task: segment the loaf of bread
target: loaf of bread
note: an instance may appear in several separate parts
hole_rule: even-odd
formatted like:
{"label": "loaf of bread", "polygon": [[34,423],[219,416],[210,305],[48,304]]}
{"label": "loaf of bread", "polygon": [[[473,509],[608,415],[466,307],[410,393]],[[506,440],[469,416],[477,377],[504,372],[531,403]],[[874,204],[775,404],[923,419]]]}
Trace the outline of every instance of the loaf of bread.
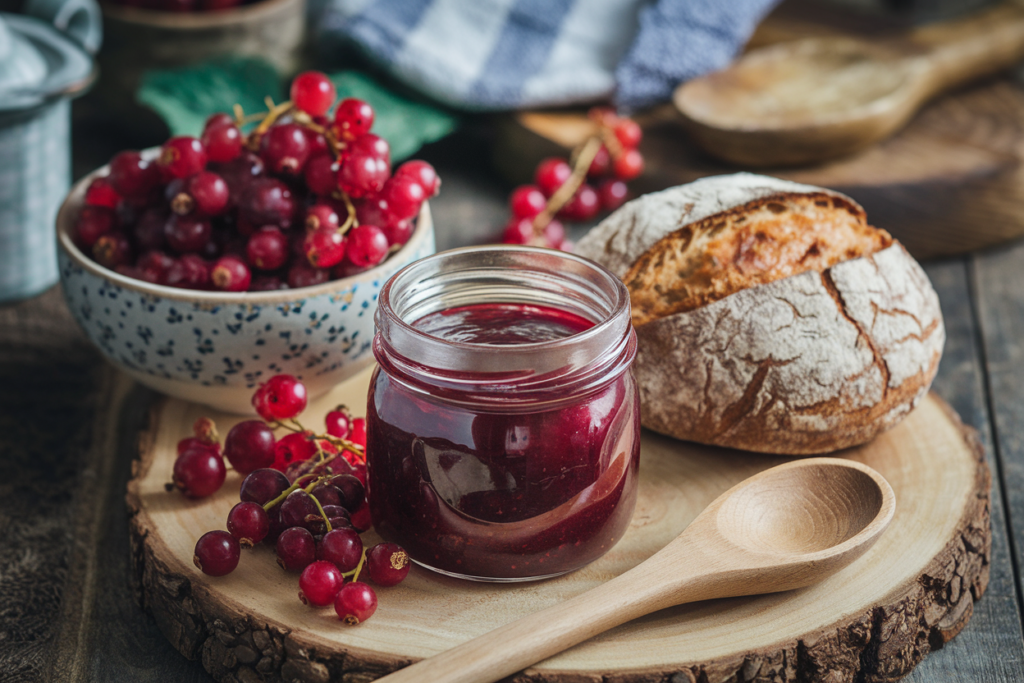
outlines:
{"label": "loaf of bread", "polygon": [[864,443],[902,419],[926,393],[937,370],[945,336],[938,299],[921,267],[890,234],[868,225],[863,209],[848,197],[831,191],[749,173],[708,178],[636,199],[612,214],[577,244],[577,253],[605,265],[628,285],[639,348],[635,369],[640,388],[642,421],[647,428],[678,438],[748,450],[785,454],[819,454]]}

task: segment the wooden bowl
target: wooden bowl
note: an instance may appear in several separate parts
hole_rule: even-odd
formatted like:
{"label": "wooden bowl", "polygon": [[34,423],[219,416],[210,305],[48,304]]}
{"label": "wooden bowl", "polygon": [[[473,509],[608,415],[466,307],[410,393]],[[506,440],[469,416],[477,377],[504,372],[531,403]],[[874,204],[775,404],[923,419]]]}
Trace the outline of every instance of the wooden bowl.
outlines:
{"label": "wooden bowl", "polygon": [[[98,57],[100,77],[92,99],[109,114],[133,124],[141,108],[133,100],[142,75],[146,70],[182,67],[225,56],[252,56],[264,59],[284,75],[297,72],[304,38],[306,0],[259,0],[255,3],[224,11],[184,13],[173,13],[127,7],[106,3],[102,5],[104,20],[104,45]],[[152,127],[151,123],[132,126],[138,128]]]}
{"label": "wooden bowl", "polygon": [[76,246],[70,236],[89,183],[96,176],[108,173],[104,166],[75,184],[56,218],[59,273],[65,299],[74,318],[106,359],[139,382],[168,395],[236,414],[253,414],[250,399],[256,386],[274,374],[285,373],[301,378],[313,399],[373,363],[374,314],[379,290],[390,277],[407,264],[434,253],[434,233],[428,205],[424,204],[409,242],[380,265],[358,274],[309,287],[265,292],[198,291],[153,284],[118,274],[94,262]]}

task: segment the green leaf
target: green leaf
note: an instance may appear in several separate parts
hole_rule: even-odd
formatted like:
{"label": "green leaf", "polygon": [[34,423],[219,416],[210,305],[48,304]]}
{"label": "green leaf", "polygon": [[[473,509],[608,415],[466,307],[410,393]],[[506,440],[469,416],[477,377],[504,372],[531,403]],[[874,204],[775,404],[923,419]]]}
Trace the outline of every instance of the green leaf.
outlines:
{"label": "green leaf", "polygon": [[375,119],[372,132],[390,142],[392,161],[399,161],[412,155],[424,144],[443,138],[457,128],[458,118],[453,114],[437,106],[399,94],[388,89],[366,74],[354,71],[347,71],[329,75],[337,90],[339,99],[354,97],[368,102],[375,110]]}
{"label": "green leaf", "polygon": [[231,112],[235,103],[239,103],[247,114],[267,110],[263,100],[269,96],[279,103],[283,98],[282,84],[276,70],[265,61],[253,58],[225,58],[211,61],[188,67],[168,70],[149,70],[143,76],[135,99],[156,111],[166,122],[172,135],[200,135],[207,116],[217,112]]}
{"label": "green leaf", "polygon": [[[217,112],[232,112],[235,103],[242,105],[246,115],[266,111],[265,99],[268,95],[276,102],[281,102],[286,96],[280,77],[271,65],[258,58],[225,58],[177,69],[146,71],[135,99],[156,111],[168,125],[172,135],[199,135],[208,116]],[[369,102],[376,114],[373,132],[390,142],[392,161],[398,162],[412,155],[424,144],[440,139],[452,132],[458,126],[458,118],[449,111],[415,98],[394,92],[363,72],[347,71],[329,75],[338,90],[338,98],[354,97]]]}

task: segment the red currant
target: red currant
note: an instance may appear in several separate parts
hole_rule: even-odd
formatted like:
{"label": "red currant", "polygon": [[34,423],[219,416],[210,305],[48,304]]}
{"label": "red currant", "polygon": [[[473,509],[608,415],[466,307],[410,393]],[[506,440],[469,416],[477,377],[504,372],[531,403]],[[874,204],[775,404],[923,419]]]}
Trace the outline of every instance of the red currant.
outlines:
{"label": "red currant", "polygon": [[413,160],[403,163],[395,172],[395,176],[411,177],[419,183],[424,190],[426,197],[431,197],[437,194],[440,188],[440,180],[433,166],[425,161],[417,160]]}
{"label": "red currant", "polygon": [[108,177],[97,177],[91,181],[86,191],[85,198],[85,204],[91,206],[100,206],[112,209],[116,209],[122,198],[120,194],[115,190],[113,185]]}
{"label": "red currant", "polygon": [[290,98],[296,108],[312,116],[322,116],[326,113],[336,98],[336,91],[334,85],[324,73],[317,71],[308,71],[299,74],[293,79],[290,90]]}
{"label": "red currant", "polygon": [[615,136],[624,149],[633,149],[638,146],[642,138],[642,130],[636,122],[627,118],[622,118],[615,124],[613,129]]}
{"label": "red currant", "polygon": [[278,227],[270,225],[262,227],[251,235],[246,245],[246,256],[248,260],[254,267],[264,270],[275,270],[282,267],[286,263],[288,256],[288,241]]}
{"label": "red currant", "polygon": [[312,155],[308,160],[304,170],[304,177],[307,186],[311,193],[323,196],[328,196],[338,187],[337,180],[337,170],[333,156],[328,151]]}
{"label": "red currant", "polygon": [[112,269],[120,265],[128,265],[132,259],[132,245],[124,234],[117,232],[101,235],[93,246],[92,253],[94,260],[102,266]]}
{"label": "red currant", "polygon": [[168,271],[166,277],[166,285],[190,289],[207,289],[210,285],[210,267],[203,258],[194,254],[186,254],[178,258]]}
{"label": "red currant", "polygon": [[305,409],[307,402],[307,393],[306,388],[301,381],[290,375],[280,374],[273,377],[260,386],[253,396],[252,403],[258,414],[266,421],[273,422],[290,419],[297,416]]}
{"label": "red currant", "polygon": [[350,511],[350,520],[352,525],[357,531],[362,532],[366,531],[372,526],[372,522],[368,505],[364,504],[362,506],[353,511]]}
{"label": "red currant", "polygon": [[338,213],[332,205],[324,203],[314,205],[307,210],[305,222],[305,226],[308,231],[324,228],[335,230],[340,226],[340,219]]}
{"label": "red currant", "polygon": [[236,424],[227,434],[224,445],[224,455],[235,469],[244,475],[259,469],[269,467],[274,461],[275,437],[270,427],[261,420],[248,420]]}
{"label": "red currant", "polygon": [[372,588],[366,583],[357,581],[349,583],[342,587],[335,599],[334,606],[339,618],[349,625],[358,625],[371,617],[377,608],[377,598]]}
{"label": "red currant", "polygon": [[291,227],[296,206],[292,191],[286,184],[279,180],[271,178],[257,178],[249,183],[243,191],[239,200],[239,222],[246,222],[255,228],[265,225],[275,225],[287,230]]}
{"label": "red currant", "polygon": [[213,494],[220,488],[226,478],[226,469],[221,456],[207,448],[194,448],[185,451],[176,458],[173,469],[173,481],[176,488],[189,498],[202,498]]}
{"label": "red currant", "polygon": [[306,258],[293,264],[289,269],[287,276],[287,283],[290,288],[297,288],[308,287],[322,284],[327,282],[331,279],[330,271],[313,267]]}
{"label": "red currant", "polygon": [[403,220],[395,223],[390,223],[381,227],[387,239],[389,247],[404,245],[411,237],[415,227],[410,220]]}
{"label": "red currant", "polygon": [[546,206],[548,200],[536,185],[524,185],[515,189],[511,195],[510,200],[510,207],[514,217],[523,218],[533,218],[542,212]]}
{"label": "red currant", "polygon": [[206,151],[201,142],[196,138],[184,136],[170,138],[162,147],[158,163],[165,173],[172,178],[186,178],[200,172],[205,168],[207,161]]}
{"label": "red currant", "polygon": [[115,212],[108,208],[96,206],[84,206],[81,211],[76,221],[74,230],[75,242],[83,249],[90,250],[102,236],[112,232],[117,225],[118,221]]}
{"label": "red currant", "polygon": [[290,486],[290,482],[284,474],[276,470],[267,468],[263,468],[252,471],[243,481],[239,493],[241,501],[250,501],[262,505],[274,499]]}
{"label": "red currant", "polygon": [[331,484],[326,483],[322,483],[315,486],[310,493],[311,496],[319,501],[325,512],[327,506],[341,506],[341,494],[339,489]]}
{"label": "red currant", "polygon": [[255,292],[263,292],[276,291],[288,289],[288,285],[278,275],[268,274],[259,274],[253,278],[248,291]]}
{"label": "red currant", "polygon": [[241,547],[250,548],[262,541],[269,534],[270,519],[267,513],[261,505],[254,502],[243,501],[236,504],[230,511],[227,518],[227,529],[238,541]]}
{"label": "red currant", "polygon": [[366,268],[374,266],[383,261],[387,254],[389,248],[387,238],[379,227],[372,225],[359,225],[348,233],[347,257],[350,262],[359,267]]}
{"label": "red currant", "polygon": [[238,292],[247,291],[251,282],[251,272],[247,265],[239,258],[235,256],[228,255],[220,258],[216,261],[210,271],[210,279],[214,288],[221,291]]}
{"label": "red currant", "polygon": [[145,251],[164,248],[164,231],[168,216],[162,208],[151,208],[142,213],[132,231],[138,248]]}
{"label": "red currant", "polygon": [[205,132],[211,128],[219,125],[230,124],[234,124],[235,120],[234,117],[227,113],[223,112],[217,112],[209,116],[204,123],[203,131]]}
{"label": "red currant", "polygon": [[626,181],[634,179],[642,173],[644,166],[643,158],[640,152],[636,149],[627,149],[617,158],[613,161],[613,170],[615,175],[620,179]]}
{"label": "red currant", "polygon": [[565,240],[565,230],[563,224],[556,220],[552,220],[543,228],[543,236],[546,242],[555,249]]}
{"label": "red currant", "polygon": [[299,598],[305,604],[316,606],[325,606],[331,604],[344,584],[344,578],[341,571],[331,562],[322,560],[313,562],[304,568],[299,579]]}
{"label": "red currant", "polygon": [[390,170],[388,164],[383,158],[361,152],[353,152],[342,163],[337,175],[337,182],[341,189],[354,198],[360,198],[379,192],[390,175]]}
{"label": "red currant", "polygon": [[263,161],[256,155],[247,151],[229,162],[212,165],[211,169],[222,177],[228,185],[229,191],[229,207],[238,207],[244,192],[255,179],[263,175],[265,168]]}
{"label": "red currant", "polygon": [[[358,510],[363,504],[365,500],[365,488],[362,482],[357,478],[350,474],[339,474],[331,479],[331,484],[339,491],[340,497],[340,506],[347,510]],[[351,454],[350,450],[345,452]]]}
{"label": "red currant", "polygon": [[529,244],[533,237],[533,218],[517,218],[513,217],[501,232],[501,241],[505,244]]}
{"label": "red currant", "polygon": [[350,141],[370,132],[373,124],[375,114],[372,107],[364,101],[353,98],[346,98],[339,103],[334,113],[334,125],[336,134],[341,140]]}
{"label": "red currant", "polygon": [[611,166],[611,157],[607,148],[602,144],[598,149],[588,169],[587,175],[591,178],[597,178],[607,173]]}
{"label": "red currant", "polygon": [[308,232],[305,238],[305,254],[311,265],[316,268],[329,268],[341,262],[345,255],[346,243],[344,236],[335,228],[325,227]]}
{"label": "red currant", "polygon": [[413,178],[396,176],[389,179],[385,182],[381,192],[381,198],[387,202],[388,212],[393,222],[410,219],[418,213],[426,197],[423,187]]}
{"label": "red currant", "polygon": [[552,195],[568,180],[572,173],[572,169],[565,160],[558,158],[549,158],[542,161],[538,166],[535,175],[535,183],[548,198]]}
{"label": "red currant", "polygon": [[365,448],[366,444],[366,418],[353,418],[350,433],[347,439]]}
{"label": "red currant", "polygon": [[281,520],[288,527],[301,526],[305,527],[310,518],[316,519],[320,517],[319,509],[311,496],[302,489],[292,491],[281,504]]}
{"label": "red currant", "polygon": [[174,215],[165,224],[165,238],[169,246],[178,253],[195,252],[202,251],[211,238],[212,234],[212,226],[209,220],[196,216],[190,215],[182,216]]}
{"label": "red currant", "polygon": [[407,553],[399,545],[392,543],[379,543],[371,548],[367,553],[365,568],[369,579],[378,585],[384,587],[394,586],[401,582],[408,575],[410,568],[410,561]]}
{"label": "red currant", "polygon": [[597,186],[597,191],[602,209],[608,211],[612,211],[620,207],[625,201],[628,196],[628,188],[625,182],[617,179],[606,179]]}
{"label": "red currant", "polygon": [[202,136],[201,141],[207,152],[209,161],[222,163],[232,161],[241,155],[243,146],[243,135],[233,120],[229,116],[227,121],[220,121],[206,127]]}
{"label": "red currant", "polygon": [[229,201],[229,189],[225,180],[215,173],[204,171],[189,178],[186,184],[186,193],[191,199],[195,209],[198,213],[208,216],[214,216],[219,215],[227,209]]}
{"label": "red currant", "polygon": [[275,548],[277,556],[277,562],[284,569],[288,571],[300,571],[316,560],[316,543],[311,533],[302,526],[286,528],[277,539]]}
{"label": "red currant", "polygon": [[346,151],[347,155],[356,154],[364,154],[380,158],[387,164],[390,170],[390,144],[383,138],[373,134],[364,134],[350,143]]}
{"label": "red currant", "polygon": [[567,203],[563,207],[559,213],[562,217],[576,221],[584,221],[589,220],[595,217],[600,209],[600,201],[597,193],[591,185],[583,184],[577,190]]}
{"label": "red currant", "polygon": [[310,153],[309,142],[304,128],[298,124],[287,123],[273,126],[264,135],[261,142],[261,155],[270,170],[275,173],[289,175],[296,175],[301,173]]}
{"label": "red currant", "polygon": [[304,432],[302,433],[291,433],[278,440],[275,449],[274,461],[272,467],[276,470],[284,472],[291,463],[309,460],[317,453],[315,442],[311,439],[312,432]]}
{"label": "red currant", "polygon": [[347,438],[351,428],[352,414],[346,406],[340,405],[328,413],[325,418],[326,428],[328,434],[339,438]]}
{"label": "red currant", "polygon": [[325,534],[318,545],[317,554],[318,559],[330,562],[343,572],[349,572],[356,568],[362,556],[363,544],[358,532],[351,528],[339,528]]}
{"label": "red currant", "polygon": [[115,190],[125,198],[142,198],[159,185],[161,180],[159,169],[148,161],[143,159],[139,153],[134,151],[127,151],[117,154],[111,161],[109,179]]}
{"label": "red currant", "polygon": [[196,567],[206,574],[212,576],[223,576],[233,571],[237,566],[240,556],[240,544],[229,532],[217,530],[205,533],[196,543],[193,560]]}

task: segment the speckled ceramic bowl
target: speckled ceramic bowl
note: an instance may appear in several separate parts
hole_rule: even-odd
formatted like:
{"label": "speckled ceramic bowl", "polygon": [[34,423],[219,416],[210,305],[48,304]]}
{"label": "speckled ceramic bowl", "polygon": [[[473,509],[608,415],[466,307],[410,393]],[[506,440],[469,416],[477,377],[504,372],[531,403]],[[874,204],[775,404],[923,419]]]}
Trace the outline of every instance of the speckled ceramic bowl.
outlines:
{"label": "speckled ceramic bowl", "polygon": [[379,290],[388,278],[404,266],[436,251],[429,207],[425,203],[410,241],[381,265],[358,275],[312,287],[261,293],[231,293],[196,291],[156,285],[119,275],[86,257],[73,243],[70,233],[91,177],[107,172],[105,166],[74,185],[57,216],[58,262],[65,299],[75,319],[106,358],[141,383],[166,394],[238,414],[253,414],[250,402],[254,387],[274,374],[289,373],[303,380],[313,398],[372,363],[373,318]]}

